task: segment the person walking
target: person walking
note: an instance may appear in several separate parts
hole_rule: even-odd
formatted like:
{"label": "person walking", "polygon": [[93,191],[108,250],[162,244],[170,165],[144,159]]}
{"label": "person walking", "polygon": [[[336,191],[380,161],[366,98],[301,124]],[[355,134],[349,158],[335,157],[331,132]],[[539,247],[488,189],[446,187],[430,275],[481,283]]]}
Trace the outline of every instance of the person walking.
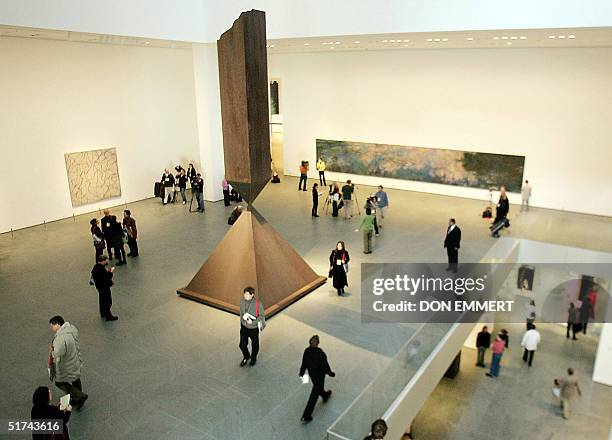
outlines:
{"label": "person walking", "polygon": [[497,336],[491,347],[492,355],[490,370],[485,376],[492,377],[498,377],[501,366],[500,365],[503,354],[506,347],[506,343],[502,337],[501,333],[497,335]]}
{"label": "person walking", "polygon": [[536,330],[536,326],[533,324],[531,324],[529,329],[525,333],[522,339],[521,346],[524,350],[523,357],[523,362],[528,362],[528,367],[532,367],[533,358],[536,351],[541,340],[540,333]]}
{"label": "person walking", "polygon": [[111,240],[115,254],[115,257],[119,260],[116,265],[118,266],[127,264],[126,255],[124,245],[124,231],[121,223],[118,222],[116,216],[111,216],[111,227],[110,232]]}
{"label": "person walking", "polygon": [[447,251],[448,262],[447,271],[452,271],[453,273],[457,273],[458,261],[458,253],[460,246],[461,236],[461,232],[460,228],[456,224],[455,218],[450,218],[449,221],[447,231],[444,242],[444,247]]}
{"label": "person walking", "polygon": [[114,268],[108,268],[108,259],[105,255],[101,255],[98,259],[97,263],[93,268],[91,272],[92,280],[99,294],[99,309],[100,317],[106,319],[106,321],[114,321],[118,319],[118,317],[113,315],[111,311],[112,301],[111,288],[114,284],[112,280]]}
{"label": "person walking", "polygon": [[[500,187],[500,195],[498,203],[496,207],[496,216],[491,227],[491,229],[501,221],[507,222],[507,218],[509,211],[509,201],[506,192],[505,186]],[[499,237],[499,230],[495,230],[492,237]]]}
{"label": "person walking", "polygon": [[198,205],[197,212],[204,212],[205,208],[204,209],[203,190],[204,183],[200,173],[196,173],[196,177],[192,183],[192,190],[194,193]]}
{"label": "person walking", "polygon": [[534,299],[530,300],[526,308],[526,329],[529,330],[531,325],[533,325],[536,318],[536,307]]}
{"label": "person walking", "polygon": [[222,187],[224,203],[224,206],[230,206],[230,191],[229,184],[227,181],[225,175],[221,183]]}
{"label": "person walking", "polygon": [[377,203],[378,208],[376,212],[377,223],[379,228],[382,227],[384,218],[389,205],[388,196],[384,190],[382,185],[378,185],[378,190],[375,195]]}
{"label": "person walking", "polygon": [[104,236],[99,226],[99,222],[96,218],[92,218],[90,222],[91,227],[90,231],[92,235],[93,244],[95,251],[95,262],[97,262],[97,258],[102,255],[105,247],[106,246]]}
{"label": "person walking", "polygon": [[578,381],[576,377],[572,368],[567,368],[567,377],[560,381],[561,385],[561,399],[562,417],[565,419],[569,419],[570,414],[571,402],[575,399],[576,395],[581,396],[581,390],[579,386]]}
{"label": "person walking", "polygon": [[[255,366],[259,349],[259,334],[265,326],[265,312],[263,304],[259,300],[255,298],[255,289],[252,287],[246,287],[243,292],[243,297],[240,301],[240,319],[241,323],[240,332],[240,341],[239,346],[244,356],[239,366],[244,367],[250,359],[249,366]],[[251,341],[251,351],[249,354],[248,345],[249,338]]]}
{"label": "person walking", "polygon": [[64,320],[61,316],[58,315],[51,318],[49,322],[51,330],[54,334],[54,338],[51,344],[52,376],[56,386],[68,394],[70,394],[70,402],[76,409],[80,409],[88,398],[88,394],[82,392],[81,374],[82,362],[79,343],[79,333],[77,328]]}
{"label": "person walking", "polygon": [[491,343],[491,336],[489,332],[487,326],[483,326],[482,330],[478,333],[476,342],[476,346],[478,353],[476,366],[484,368],[485,364],[484,362],[486,350],[490,347]]}
{"label": "person walking", "polygon": [[101,220],[102,225],[101,228],[106,244],[107,251],[109,259],[113,260],[113,247],[111,237],[111,217],[110,210],[106,209],[103,211],[104,215]]}
{"label": "person walking", "polygon": [[336,247],[331,253],[329,258],[330,264],[330,269],[329,274],[333,281],[333,286],[337,291],[338,296],[341,296],[344,292],[344,287],[348,286],[347,275],[350,258],[348,251],[346,249],[343,241],[338,241]]}
{"label": "person walking", "polygon": [[352,180],[347,180],[346,184],[341,188],[342,196],[342,200],[344,205],[345,215],[345,219],[349,219],[352,218],[352,198],[354,191],[354,186],[351,181]]}
{"label": "person walking", "polygon": [[130,251],[126,256],[137,257],[139,256],[137,241],[137,230],[136,223],[135,219],[131,215],[131,211],[126,209],[124,212],[123,226],[127,234],[127,243]]}
{"label": "person walking", "polygon": [[583,335],[587,333],[587,329],[589,318],[592,312],[592,305],[588,295],[584,295],[581,300],[581,304],[578,310],[579,324],[579,328],[578,332],[582,331]]}
{"label": "person walking", "polygon": [[312,421],[312,414],[319,396],[322,398],[323,402],[327,402],[332,393],[332,390],[325,391],[325,376],[335,377],[335,373],[330,368],[326,355],[319,346],[320,341],[318,335],[313,335],[309,341],[309,346],[304,351],[299,374],[301,379],[307,371],[309,377],[312,382],[312,389],[308,401],[300,420],[307,423]]}
{"label": "person walking", "polygon": [[68,422],[71,416],[72,406],[69,404],[63,411],[57,406],[51,405],[52,397],[51,390],[45,386],[40,386],[35,391],[33,395],[33,406],[31,410],[31,421],[40,420],[61,420],[63,425],[62,430],[62,434],[32,434],[33,440],[69,440]]}
{"label": "person walking", "polygon": [[[302,161],[300,167],[299,166],[300,173],[300,177],[298,190],[301,190],[306,191],[307,189],[307,178],[308,166],[308,162],[304,161]],[[302,187],[302,182],[303,184],[303,190]]]}
{"label": "person walking", "polygon": [[187,176],[186,172],[182,167],[176,179],[176,180],[178,188],[180,192],[182,200],[183,205],[187,204],[186,203],[186,194],[187,182],[189,181],[189,177]]}
{"label": "person walking", "polygon": [[361,228],[363,231],[363,254],[372,254],[372,234],[373,236],[375,218],[370,208],[369,207],[365,209],[365,215],[359,228],[354,231],[358,232]]}
{"label": "person walking", "polygon": [[521,201],[522,199],[521,208],[521,212],[525,210],[525,211],[529,211],[529,200],[531,196],[532,188],[528,180],[525,180],[525,182],[521,190]]}
{"label": "person walking", "polygon": [[318,190],[318,183],[314,182],[312,189],[312,201],[313,203],[311,213],[312,217],[319,217],[318,214],[318,200],[321,195]]}
{"label": "person walking", "polygon": [[570,334],[570,328],[573,334],[573,340],[577,340],[576,335],[580,330],[579,325],[579,319],[578,310],[575,306],[573,302],[571,302],[568,311],[567,327],[566,336],[569,340]]}
{"label": "person walking", "polygon": [[165,205],[172,200],[174,184],[175,184],[175,180],[174,176],[170,173],[169,169],[165,169],[160,180],[164,189],[163,205]]}
{"label": "person walking", "polygon": [[327,186],[326,183],[325,175],[326,165],[322,157],[320,157],[317,162],[316,165],[316,169],[318,172],[321,186]]}

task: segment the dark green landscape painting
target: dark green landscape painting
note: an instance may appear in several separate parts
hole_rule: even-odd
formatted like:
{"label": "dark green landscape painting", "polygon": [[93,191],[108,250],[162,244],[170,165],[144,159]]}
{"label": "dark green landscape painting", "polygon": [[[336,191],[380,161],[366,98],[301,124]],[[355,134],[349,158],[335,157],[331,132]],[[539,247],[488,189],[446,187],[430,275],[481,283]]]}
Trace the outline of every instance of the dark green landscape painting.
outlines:
{"label": "dark green landscape painting", "polygon": [[317,158],[323,157],[329,171],[427,182],[488,189],[505,185],[509,192],[520,192],[523,176],[525,157],[519,156],[430,148],[332,140],[316,139]]}

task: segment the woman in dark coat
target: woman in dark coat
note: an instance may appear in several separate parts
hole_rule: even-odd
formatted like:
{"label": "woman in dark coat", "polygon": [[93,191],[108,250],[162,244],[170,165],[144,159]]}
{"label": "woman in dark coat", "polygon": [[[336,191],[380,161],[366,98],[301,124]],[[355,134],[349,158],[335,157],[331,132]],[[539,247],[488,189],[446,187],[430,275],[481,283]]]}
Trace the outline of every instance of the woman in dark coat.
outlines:
{"label": "woman in dark coat", "polygon": [[507,217],[509,210],[509,201],[507,196],[505,187],[502,186],[499,200],[496,209],[496,216],[494,222],[494,224],[498,223],[501,220]]}
{"label": "woman in dark coat", "polygon": [[341,198],[341,197],[338,185],[337,184],[332,187],[332,188],[330,192],[330,197],[329,195],[332,205],[332,216],[334,217],[338,217],[339,213]]}
{"label": "woman in dark coat", "polygon": [[95,249],[95,262],[97,262],[99,255],[102,255],[106,246],[104,236],[99,226],[99,221],[95,218],[90,221],[91,226],[90,231],[92,235],[93,244]]}
{"label": "woman in dark coat", "polygon": [[339,297],[344,293],[344,287],[348,285],[347,278],[348,264],[350,260],[349,254],[345,248],[345,245],[343,241],[339,241],[337,244],[335,249],[331,252],[329,260],[330,260],[330,274],[333,279],[333,286],[337,291]]}
{"label": "woman in dark coat", "polygon": [[33,406],[31,412],[31,420],[41,419],[45,420],[58,419],[63,420],[63,434],[33,434],[32,436],[33,440],[69,440],[69,437],[67,423],[70,417],[72,408],[69,404],[66,410],[61,410],[56,406],[50,404],[52,398],[50,389],[44,385],[36,389],[33,396]]}

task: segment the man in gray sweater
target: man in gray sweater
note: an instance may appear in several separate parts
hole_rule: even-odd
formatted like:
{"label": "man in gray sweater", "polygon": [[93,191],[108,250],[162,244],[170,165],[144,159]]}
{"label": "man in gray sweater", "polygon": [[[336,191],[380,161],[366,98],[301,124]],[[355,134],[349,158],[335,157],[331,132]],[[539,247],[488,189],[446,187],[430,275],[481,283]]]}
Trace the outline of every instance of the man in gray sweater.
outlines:
{"label": "man in gray sweater", "polygon": [[[265,312],[264,307],[258,299],[255,299],[255,289],[252,287],[246,287],[243,292],[243,298],[240,302],[240,320],[241,324],[240,331],[240,341],[239,346],[243,354],[243,358],[240,364],[241,367],[245,366],[250,358],[249,366],[255,366],[257,355],[259,351],[259,334],[265,326]],[[248,346],[248,339],[251,338],[251,353],[249,353]]]}
{"label": "man in gray sweater", "polygon": [[53,364],[55,385],[69,395],[71,403],[76,409],[80,409],[88,398],[87,394],[82,392],[82,385],[80,380],[82,363],[79,344],[79,333],[77,328],[64,320],[61,316],[54,316],[49,321],[52,332],[55,334],[51,347],[51,353]]}

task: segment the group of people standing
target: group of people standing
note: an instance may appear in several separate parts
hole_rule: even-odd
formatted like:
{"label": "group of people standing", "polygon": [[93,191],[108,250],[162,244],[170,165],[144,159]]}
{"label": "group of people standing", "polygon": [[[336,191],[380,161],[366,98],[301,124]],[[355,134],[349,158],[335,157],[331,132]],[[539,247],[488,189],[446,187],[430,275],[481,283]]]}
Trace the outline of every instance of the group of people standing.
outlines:
{"label": "group of people standing", "polygon": [[116,216],[110,214],[110,210],[104,209],[104,215],[101,219],[101,228],[100,221],[96,218],[91,219],[90,223],[91,227],[90,230],[95,251],[95,262],[101,256],[106,248],[109,259],[113,259],[113,255],[118,260],[117,265],[122,265],[127,264],[127,262],[124,244],[128,244],[129,250],[127,256],[136,257],[139,255],[137,242],[138,232],[135,219],[133,218],[129,209],[124,210],[123,217],[120,224]]}
{"label": "group of people standing", "polygon": [[164,205],[171,203],[175,203],[177,198],[179,192],[184,206],[187,202],[186,192],[188,183],[190,184],[193,196],[196,200],[198,206],[196,211],[201,212],[205,211],[203,196],[204,186],[204,182],[201,174],[196,171],[194,165],[190,163],[186,171],[180,164],[175,167],[176,175],[172,174],[169,169],[165,169],[160,180],[161,185],[161,190],[159,194]]}

